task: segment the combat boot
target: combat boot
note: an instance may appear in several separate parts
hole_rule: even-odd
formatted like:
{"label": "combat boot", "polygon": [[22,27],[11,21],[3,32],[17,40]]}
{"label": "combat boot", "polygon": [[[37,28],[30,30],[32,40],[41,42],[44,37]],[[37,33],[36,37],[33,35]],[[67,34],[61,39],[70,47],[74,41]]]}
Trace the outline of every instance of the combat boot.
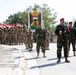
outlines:
{"label": "combat boot", "polygon": [[45,57],[46,59],[45,53],[43,53],[43,57]]}
{"label": "combat boot", "polygon": [[31,47],[29,50],[29,51],[33,51]]}
{"label": "combat boot", "polygon": [[61,62],[60,58],[58,58],[57,63],[60,63]]}
{"label": "combat boot", "polygon": [[70,61],[66,58],[65,57],[65,62],[68,63],[70,63]]}

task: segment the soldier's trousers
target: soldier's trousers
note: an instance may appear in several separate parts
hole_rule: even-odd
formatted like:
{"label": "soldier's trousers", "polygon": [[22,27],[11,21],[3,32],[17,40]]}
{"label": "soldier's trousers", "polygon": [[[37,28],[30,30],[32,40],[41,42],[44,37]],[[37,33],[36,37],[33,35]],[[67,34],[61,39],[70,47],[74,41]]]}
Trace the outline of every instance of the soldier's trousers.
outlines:
{"label": "soldier's trousers", "polygon": [[31,48],[32,50],[33,46],[33,42],[29,41],[28,42],[28,48]]}
{"label": "soldier's trousers", "polygon": [[48,48],[49,48],[49,40],[45,40],[45,47]]}
{"label": "soldier's trousers", "polygon": [[69,43],[69,51],[70,49],[70,44],[72,43],[73,52],[74,51],[76,51],[75,48],[75,40],[70,40]]}
{"label": "soldier's trousers", "polygon": [[68,57],[68,52],[67,45],[67,41],[63,41],[57,40],[57,58],[61,58],[62,46],[64,51],[64,56],[65,58]]}
{"label": "soldier's trousers", "polygon": [[38,54],[40,51],[40,46],[41,48],[43,53],[45,53],[45,43],[43,39],[42,42],[40,38],[40,41],[38,38],[36,49]]}

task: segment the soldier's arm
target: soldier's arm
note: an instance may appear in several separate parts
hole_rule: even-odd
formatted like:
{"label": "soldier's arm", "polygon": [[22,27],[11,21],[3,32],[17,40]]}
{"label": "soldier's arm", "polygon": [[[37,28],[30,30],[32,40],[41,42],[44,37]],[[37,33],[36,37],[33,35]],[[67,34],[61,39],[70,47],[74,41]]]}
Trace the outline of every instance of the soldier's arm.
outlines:
{"label": "soldier's arm", "polygon": [[59,30],[57,25],[55,32],[56,35],[59,35]]}

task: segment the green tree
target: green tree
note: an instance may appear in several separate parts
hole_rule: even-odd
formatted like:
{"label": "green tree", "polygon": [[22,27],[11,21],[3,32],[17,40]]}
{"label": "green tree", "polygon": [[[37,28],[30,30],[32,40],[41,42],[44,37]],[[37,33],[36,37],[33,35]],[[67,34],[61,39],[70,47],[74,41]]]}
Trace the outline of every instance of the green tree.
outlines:
{"label": "green tree", "polygon": [[28,19],[28,15],[27,11],[25,12],[26,11],[22,12],[19,12],[12,15],[10,15],[6,21],[6,23],[14,24],[18,23],[25,24],[27,25],[28,21],[27,17]]}
{"label": "green tree", "polygon": [[[34,4],[34,6],[29,6],[29,7],[34,9],[38,8],[42,8],[43,16],[43,20],[45,28],[47,28],[51,31],[53,31],[54,27],[53,29],[53,26],[56,22],[57,15],[55,11],[54,13],[54,9],[50,9],[50,6],[49,8],[47,4],[43,4],[43,6],[37,5],[39,4]],[[19,23],[28,25],[28,13],[26,9],[24,12],[19,12],[9,16],[7,20],[6,19],[6,23],[8,23],[13,24],[14,22],[14,24]]]}
{"label": "green tree", "polygon": [[57,18],[56,13],[57,12],[51,13],[55,10],[54,9],[50,9],[47,4],[44,4],[43,7],[43,19],[45,28],[47,28],[51,31],[53,31],[53,29],[52,29],[54,24],[56,23],[55,19]]}
{"label": "green tree", "polygon": [[75,20],[73,28],[74,26],[76,29],[76,22]]}
{"label": "green tree", "polygon": [[67,20],[64,24],[65,24],[66,27],[68,24]]}
{"label": "green tree", "polygon": [[34,6],[32,7],[33,6],[29,6],[33,8],[35,9],[38,8],[42,8],[43,16],[43,21],[45,28],[47,28],[51,31],[53,31],[55,29],[54,26],[54,25],[57,21],[56,22],[57,14],[58,13],[54,12],[54,9],[50,9],[50,6],[49,8],[47,4],[43,4],[43,6],[39,6],[38,4],[34,4]]}

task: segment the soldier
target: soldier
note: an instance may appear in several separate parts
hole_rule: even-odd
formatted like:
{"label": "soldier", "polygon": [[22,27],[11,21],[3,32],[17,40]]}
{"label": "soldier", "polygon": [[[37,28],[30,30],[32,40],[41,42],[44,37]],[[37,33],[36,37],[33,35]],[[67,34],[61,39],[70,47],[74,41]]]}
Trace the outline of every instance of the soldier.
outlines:
{"label": "soldier", "polygon": [[8,38],[9,34],[8,36],[9,32],[9,28],[7,26],[6,28],[6,44],[8,44],[9,40]]}
{"label": "soldier", "polygon": [[50,37],[51,37],[50,41],[53,42],[53,34],[54,33],[50,32]]}
{"label": "soldier", "polygon": [[26,29],[25,32],[25,42],[24,43],[26,47],[27,50],[28,48],[28,29]]}
{"label": "soldier", "polygon": [[8,44],[11,45],[12,45],[12,31],[11,27],[8,31]]}
{"label": "soldier", "polygon": [[29,28],[28,30],[27,37],[28,47],[29,51],[32,51],[33,45],[33,34],[31,30]]}
{"label": "soldier", "polygon": [[76,29],[72,26],[72,22],[69,22],[69,26],[70,32],[69,37],[70,35],[69,40],[69,51],[70,49],[70,45],[72,42],[73,54],[75,57],[75,50],[76,52],[75,48],[75,44],[76,34]]}
{"label": "soldier", "polygon": [[57,42],[57,57],[58,59],[57,63],[59,63],[61,59],[61,55],[62,47],[64,48],[64,52],[65,62],[69,63],[70,61],[66,58],[68,58],[68,52],[67,45],[68,35],[66,31],[66,27],[64,25],[64,18],[61,18],[60,21],[60,25],[57,26],[55,32],[56,35],[58,35]]}
{"label": "soldier", "polygon": [[40,46],[41,48],[43,53],[43,57],[47,57],[45,55],[45,39],[46,37],[45,32],[46,31],[41,28],[41,23],[40,22],[38,26],[39,26],[38,30],[37,28],[35,32],[36,36],[36,40],[37,46],[36,45],[37,55],[38,58],[40,51]]}
{"label": "soldier", "polygon": [[3,30],[1,28],[0,26],[0,44],[4,43],[2,42],[3,36]]}
{"label": "soldier", "polygon": [[18,27],[17,32],[17,42],[20,46],[21,42],[21,37],[23,37],[19,35],[21,35],[21,27]]}
{"label": "soldier", "polygon": [[48,50],[49,50],[49,46],[50,38],[50,34],[47,28],[45,30],[46,34],[45,45],[45,49]]}

